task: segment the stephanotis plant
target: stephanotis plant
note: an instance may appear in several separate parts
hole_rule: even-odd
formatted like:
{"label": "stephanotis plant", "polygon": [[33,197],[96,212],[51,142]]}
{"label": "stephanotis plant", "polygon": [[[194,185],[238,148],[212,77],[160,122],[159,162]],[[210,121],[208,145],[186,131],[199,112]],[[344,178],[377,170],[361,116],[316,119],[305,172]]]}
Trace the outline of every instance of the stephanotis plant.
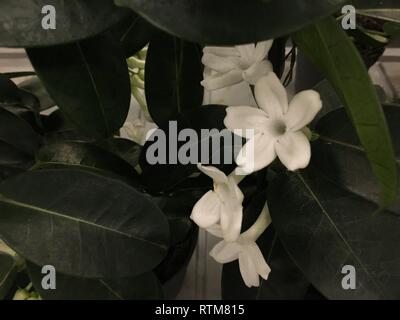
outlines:
{"label": "stephanotis plant", "polygon": [[[166,1],[150,0],[84,0],[66,1],[25,0],[23,5],[13,0],[0,1],[0,31],[0,47],[24,48],[35,71],[0,73],[0,299],[175,299],[181,275],[186,270],[196,245],[199,229],[218,240],[209,257],[222,265],[221,289],[222,299],[400,299],[397,271],[400,266],[400,232],[397,164],[399,150],[398,131],[399,106],[385,98],[381,99],[369,76],[363,50],[358,51],[359,42],[366,43],[364,25],[353,30],[343,30],[352,14],[343,10],[344,5],[352,5],[360,16],[379,6],[373,17],[379,20],[379,36],[368,31],[369,39],[386,39],[388,44],[397,34],[399,19],[378,15],[386,10],[394,12],[393,1],[353,0],[273,0],[269,1],[193,0]],[[297,93],[295,87],[304,87],[295,71],[309,72],[304,60],[316,68],[324,80]],[[148,153],[156,146],[168,156],[166,163],[149,162]],[[151,139],[155,128],[164,133],[164,140]],[[177,132],[168,132],[172,122]]]}

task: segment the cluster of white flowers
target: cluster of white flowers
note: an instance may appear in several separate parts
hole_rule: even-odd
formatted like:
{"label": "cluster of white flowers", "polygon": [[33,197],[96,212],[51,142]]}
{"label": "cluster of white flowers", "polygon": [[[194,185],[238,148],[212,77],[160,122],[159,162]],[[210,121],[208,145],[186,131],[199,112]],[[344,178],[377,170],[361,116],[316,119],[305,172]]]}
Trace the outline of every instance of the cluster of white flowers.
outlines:
{"label": "cluster of white flowers", "polygon": [[[249,174],[262,169],[271,164],[277,157],[287,169],[293,171],[307,167],[311,156],[311,149],[309,139],[305,130],[307,126],[321,109],[322,103],[319,94],[312,90],[303,91],[294,96],[290,103],[286,89],[273,71],[272,65],[266,58],[272,45],[272,41],[259,42],[261,43],[229,47],[208,47],[204,49],[203,63],[206,67],[205,79],[202,83],[207,91],[217,90],[244,82],[248,87],[253,86],[256,105],[228,107],[224,122],[226,127],[237,134],[243,132],[243,136],[254,149],[254,157],[248,158],[245,145],[236,158],[236,162],[242,173]],[[270,270],[256,242],[272,221],[266,204],[258,219],[250,229],[241,234],[244,196],[237,184],[245,177],[233,174],[227,176],[216,168],[199,165],[198,169],[214,180],[214,189],[205,194],[194,207],[191,218],[197,225],[223,240],[217,244],[210,254],[218,263],[227,263],[238,259],[241,274],[247,287],[259,286],[259,276],[267,280]],[[254,130],[255,134],[252,138],[245,136],[249,129]]]}

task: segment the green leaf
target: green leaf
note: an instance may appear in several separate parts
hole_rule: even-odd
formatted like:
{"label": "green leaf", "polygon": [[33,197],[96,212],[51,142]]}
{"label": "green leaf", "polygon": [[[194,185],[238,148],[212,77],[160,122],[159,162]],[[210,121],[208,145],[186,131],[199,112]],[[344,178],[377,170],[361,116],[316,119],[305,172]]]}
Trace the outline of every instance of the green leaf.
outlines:
{"label": "green leaf", "polygon": [[398,185],[396,165],[392,143],[378,96],[360,56],[351,41],[333,18],[327,18],[294,34],[294,39],[298,46],[329,80],[345,105],[359,136],[361,143],[366,152],[375,175],[379,182],[381,190],[381,205],[386,206],[395,200]]}
{"label": "green leaf", "polygon": [[34,287],[43,299],[48,300],[157,300],[163,298],[163,294],[161,284],[152,271],[132,278],[96,279],[88,279],[69,276],[59,273],[56,274],[56,290],[43,290],[41,283],[44,275],[41,272],[41,268],[33,263],[29,262],[27,264],[29,274]]}
{"label": "green leaf", "polygon": [[173,0],[169,1],[147,0],[115,0],[115,4],[131,8],[159,28],[183,39],[204,44],[215,44],[224,45],[257,42],[286,35],[320,18],[328,15],[339,9],[346,1],[342,0],[321,1],[317,0],[271,0],[267,1],[253,0],[235,0],[234,4],[231,0]]}
{"label": "green leaf", "polygon": [[352,0],[353,5],[358,9],[389,9],[400,8],[400,3],[396,0]]}
{"label": "green leaf", "polygon": [[[300,267],[309,281],[325,296],[330,299],[400,299],[400,283],[397,271],[400,267],[400,254],[398,248],[400,242],[399,197],[394,205],[379,214],[376,213],[379,189],[375,182],[365,154],[361,148],[355,131],[343,108],[332,112],[320,120],[316,128],[322,137],[313,144],[311,165],[307,170],[297,173],[281,173],[269,186],[268,202],[274,224],[281,240],[296,264]],[[399,160],[400,146],[398,122],[400,118],[400,107],[386,106],[385,111],[395,142],[396,153]],[[356,270],[356,290],[343,290],[341,282],[344,276],[341,269],[345,265],[353,265]]]}
{"label": "green leaf", "polygon": [[129,16],[116,25],[112,29],[113,33],[122,43],[125,50],[126,57],[131,57],[147,45],[155,35],[159,32],[156,28],[141,17],[132,12]]}
{"label": "green leaf", "polygon": [[142,146],[130,140],[121,138],[112,138],[99,142],[98,145],[102,148],[107,150],[122,159],[129,163],[131,166],[135,167],[138,165],[141,151],[142,151]]}
{"label": "green leaf", "polygon": [[[71,0],[67,1],[61,0],[26,0],[22,3],[11,0],[2,0],[0,4],[0,12],[7,13],[0,16],[0,46],[7,47],[28,47],[47,46],[76,41],[91,37],[107,29],[126,16],[127,12],[114,6],[112,1],[108,0]],[[56,29],[45,30],[42,26],[42,21],[46,14],[42,14],[42,8],[50,4],[56,9]]]}
{"label": "green leaf", "polygon": [[87,142],[67,141],[62,142],[56,142],[43,146],[36,155],[36,159],[37,163],[35,168],[47,168],[62,165],[61,167],[67,166],[85,169],[89,169],[93,168],[104,171],[116,174],[128,182],[137,182],[139,179],[138,175],[133,166],[121,158],[106,150],[96,145]]}
{"label": "green leaf", "polygon": [[[400,241],[400,225],[398,216],[386,211],[380,214],[375,214],[375,204],[331,183],[317,175],[293,174],[282,175],[272,183],[268,200],[274,225],[277,229],[279,237],[295,262],[301,269],[309,281],[325,296],[330,299],[399,299],[400,295],[398,274],[400,255],[398,248]],[[356,290],[344,290],[341,283],[344,276],[341,269],[345,265],[353,265],[356,270]]]}
{"label": "green leaf", "polygon": [[155,272],[162,283],[165,283],[171,279],[189,263],[197,243],[198,235],[198,227],[191,221],[190,216],[194,206],[205,192],[198,190],[180,190],[167,195],[154,198],[157,204],[164,213],[169,221],[171,237],[171,247],[165,259],[155,270]]}
{"label": "green leaf", "polygon": [[[222,130],[226,129],[223,122],[226,115],[225,106],[217,105],[208,105],[201,108],[196,108],[185,112],[177,116],[177,133],[185,129],[190,129],[195,131],[197,135],[197,139],[188,139],[185,141],[177,141],[177,136],[174,132],[174,128],[170,130],[168,123],[163,125],[153,134],[161,136],[165,134],[167,146],[162,141],[158,141],[158,137],[151,137],[143,148],[140,160],[140,165],[143,171],[142,175],[143,181],[147,189],[152,192],[169,191],[197,171],[197,163],[182,164],[179,160],[175,165],[171,159],[178,154],[180,148],[184,145],[198,151],[199,158],[195,160],[201,160],[201,148],[208,145],[213,146],[212,141],[220,142],[217,149],[213,148],[208,156],[209,162],[220,169],[230,172],[235,168],[234,161],[234,151],[237,151],[239,146],[235,145],[238,139],[234,139],[233,133],[231,136],[231,143],[223,140]],[[149,156],[153,156],[154,149],[160,150],[161,153],[166,155],[166,163],[161,163],[153,164],[148,162]],[[217,152],[220,157],[219,161],[212,161]],[[202,134],[202,130],[210,130],[209,134]],[[225,155],[232,155],[230,159],[224,159]],[[167,141],[175,141],[170,145]],[[231,159],[231,164],[227,163]]]}
{"label": "green leaf", "polygon": [[14,283],[14,280],[16,276],[17,271],[17,267],[14,258],[11,256],[0,252],[0,300],[3,300],[8,294]]}
{"label": "green leaf", "polygon": [[[261,300],[292,299],[303,299],[305,296],[310,284],[299,269],[293,262],[282,245],[273,226],[271,224],[263,235],[259,238],[257,242],[262,252],[264,257],[272,270],[268,280],[260,279],[261,282],[259,287],[248,288],[245,284],[240,273],[238,260],[223,266],[222,279],[222,298],[225,300]],[[244,220],[242,233],[252,226],[258,217],[265,204],[267,192],[263,191],[258,193],[246,208],[243,215]]]}
{"label": "green leaf", "polygon": [[42,129],[40,121],[39,112],[40,107],[39,104],[39,100],[31,93],[19,88],[4,74],[0,74],[0,107],[5,109],[18,116],[26,121],[37,131],[41,131]]}
{"label": "green leaf", "polygon": [[70,275],[93,278],[132,277],[151,270],[162,261],[167,252],[169,243],[169,233],[168,222],[158,207],[145,196],[119,181],[90,172],[75,170],[42,170],[23,174],[0,184],[0,236],[12,248],[24,257],[38,265],[53,265],[57,271]]}
{"label": "green leaf", "polygon": [[[340,109],[330,113],[319,121],[316,127],[316,131],[320,137],[314,144],[313,149],[313,161],[314,165],[324,176],[350,191],[362,197],[377,203],[379,202],[379,186],[374,179],[374,176],[364,152],[361,147],[360,143],[354,128],[344,109]],[[398,126],[400,119],[400,106],[396,105],[384,105],[384,109],[387,121],[393,140],[395,151],[397,166],[400,162],[400,141],[398,138],[400,134]],[[392,211],[400,213],[400,197],[397,195],[396,201],[389,207]],[[337,130],[337,124],[340,124],[340,130]]]}
{"label": "green leaf", "polygon": [[399,37],[400,35],[400,22],[387,22],[384,26],[384,28],[385,32],[391,36],[395,37]]}
{"label": "green leaf", "polygon": [[14,114],[1,107],[0,110],[0,165],[13,168],[25,168],[29,167],[34,158],[34,154],[39,147],[40,142],[40,138],[28,123]]}
{"label": "green leaf", "polygon": [[98,139],[111,136],[123,125],[128,113],[130,102],[130,81],[124,53],[120,42],[107,33],[100,36],[71,44],[51,47],[31,49],[27,50],[30,60],[50,95],[66,116],[71,121],[83,132],[90,136]]}
{"label": "green leaf", "polygon": [[41,115],[41,120],[43,124],[44,130],[44,139],[46,144],[62,141],[68,140],[73,141],[82,141],[93,142],[93,140],[83,133],[76,128],[76,126],[69,121],[61,111],[59,108],[48,115]]}
{"label": "green leaf", "polygon": [[151,40],[146,60],[146,78],[145,82],[146,88],[146,98],[150,114],[155,123],[161,125],[175,117],[183,111],[201,106],[203,101],[204,90],[200,83],[203,79],[203,65],[201,61],[202,54],[201,49],[198,45],[181,40],[163,33]]}
{"label": "green leaf", "polygon": [[171,234],[171,244],[174,245],[184,242],[187,238],[193,227],[193,223],[190,217],[193,208],[197,201],[203,196],[205,192],[199,189],[195,189],[191,190],[178,190],[169,194],[152,198],[166,216],[169,222]]}

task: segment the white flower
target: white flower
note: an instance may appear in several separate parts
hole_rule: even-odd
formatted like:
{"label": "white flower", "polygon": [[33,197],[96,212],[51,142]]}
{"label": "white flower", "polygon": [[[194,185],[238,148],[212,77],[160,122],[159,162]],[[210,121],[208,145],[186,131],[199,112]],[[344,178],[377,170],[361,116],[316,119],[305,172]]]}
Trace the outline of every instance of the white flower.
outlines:
{"label": "white flower", "polygon": [[319,94],[312,90],[303,91],[294,96],[293,100],[288,104],[287,92],[276,75],[272,72],[260,79],[255,86],[255,96],[260,109],[245,106],[241,107],[229,107],[224,122],[229,131],[238,130],[255,129],[255,136],[247,142],[254,148],[254,161],[247,160],[245,154],[246,144],[239,153],[236,162],[243,171],[249,173],[265,168],[278,156],[281,162],[291,171],[307,167],[311,157],[311,149],[309,140],[302,130],[311,122],[322,107],[322,103]]}
{"label": "white flower", "polygon": [[242,204],[244,197],[237,184],[238,183],[235,176],[227,176],[215,167],[206,167],[199,164],[198,167],[202,172],[212,178],[214,182],[214,190],[208,192],[197,202],[192,211],[191,218],[198,226],[204,229],[208,229],[216,224],[220,224],[223,236],[226,241],[235,241],[240,234],[242,224],[243,210]]}
{"label": "white flower", "polygon": [[202,81],[202,85],[208,90],[215,90],[234,85],[244,81],[252,85],[256,83],[259,78],[273,71],[273,66],[269,61],[265,60],[274,41],[270,40],[253,44],[241,45],[233,47],[205,47],[202,61],[204,65],[212,70],[216,71],[216,73],[212,73]]}
{"label": "white flower", "polygon": [[[258,287],[260,283],[259,276],[266,280],[267,280],[271,270],[264,258],[261,251],[256,243],[257,239],[262,235],[271,222],[271,218],[268,209],[266,205],[255,224],[248,230],[242,234],[240,236],[236,242],[227,242],[224,240],[217,244],[212,250],[210,254],[216,261],[223,264],[225,263],[229,263],[238,259],[239,263],[240,272],[247,287]],[[209,231],[213,234],[218,236],[218,227],[215,226]]]}

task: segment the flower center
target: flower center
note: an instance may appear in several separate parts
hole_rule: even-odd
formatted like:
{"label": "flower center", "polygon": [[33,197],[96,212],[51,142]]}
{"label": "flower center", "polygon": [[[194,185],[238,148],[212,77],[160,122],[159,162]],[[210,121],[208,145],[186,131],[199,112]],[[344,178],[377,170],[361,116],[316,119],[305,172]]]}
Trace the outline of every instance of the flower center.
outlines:
{"label": "flower center", "polygon": [[276,121],[273,125],[273,131],[276,136],[281,136],[285,134],[287,130],[287,128],[286,124],[282,121]]}

